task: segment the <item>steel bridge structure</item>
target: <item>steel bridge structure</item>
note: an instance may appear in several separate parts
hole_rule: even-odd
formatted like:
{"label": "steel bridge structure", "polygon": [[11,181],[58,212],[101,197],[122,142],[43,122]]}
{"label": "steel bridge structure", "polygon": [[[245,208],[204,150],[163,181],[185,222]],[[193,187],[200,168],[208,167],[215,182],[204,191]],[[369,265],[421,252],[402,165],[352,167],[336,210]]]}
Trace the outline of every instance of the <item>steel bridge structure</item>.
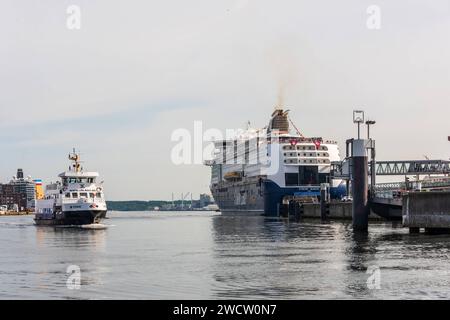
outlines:
{"label": "steel bridge structure", "polygon": [[[424,175],[443,175],[450,173],[450,161],[442,160],[398,160],[394,161],[375,161],[375,176],[391,176]],[[350,159],[345,159],[344,161],[332,162],[331,176],[334,178],[350,179],[351,165]],[[369,165],[369,173],[371,176],[372,169]]]}

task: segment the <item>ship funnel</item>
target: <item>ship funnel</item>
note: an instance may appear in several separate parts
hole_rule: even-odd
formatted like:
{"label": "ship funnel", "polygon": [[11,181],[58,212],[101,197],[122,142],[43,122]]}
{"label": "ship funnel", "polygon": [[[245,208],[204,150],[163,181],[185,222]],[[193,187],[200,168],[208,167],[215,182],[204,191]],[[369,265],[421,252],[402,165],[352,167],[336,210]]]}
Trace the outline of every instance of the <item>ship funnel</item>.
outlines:
{"label": "ship funnel", "polygon": [[280,132],[289,132],[289,125],[288,114],[289,110],[284,111],[284,110],[278,107],[277,108],[272,114],[272,117],[269,124],[268,129],[268,133],[274,130],[278,130]]}
{"label": "ship funnel", "polygon": [[17,169],[17,179],[23,179],[24,177],[23,169]]}

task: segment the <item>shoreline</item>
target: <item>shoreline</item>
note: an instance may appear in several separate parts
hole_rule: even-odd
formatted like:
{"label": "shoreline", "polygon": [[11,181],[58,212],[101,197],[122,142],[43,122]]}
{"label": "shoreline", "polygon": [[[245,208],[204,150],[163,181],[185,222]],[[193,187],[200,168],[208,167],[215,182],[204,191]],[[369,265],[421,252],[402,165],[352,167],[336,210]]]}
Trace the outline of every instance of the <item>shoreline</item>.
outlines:
{"label": "shoreline", "polygon": [[0,215],[0,217],[5,216],[23,216],[34,215],[34,213],[32,212],[1,212]]}

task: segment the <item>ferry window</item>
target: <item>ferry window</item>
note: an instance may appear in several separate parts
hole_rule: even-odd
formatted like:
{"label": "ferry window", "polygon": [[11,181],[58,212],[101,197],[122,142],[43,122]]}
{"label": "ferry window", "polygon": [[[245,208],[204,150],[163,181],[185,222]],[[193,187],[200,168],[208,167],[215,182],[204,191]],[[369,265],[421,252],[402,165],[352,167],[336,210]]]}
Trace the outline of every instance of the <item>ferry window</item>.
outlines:
{"label": "ferry window", "polygon": [[93,180],[93,178],[88,178],[88,183],[93,183],[94,178]]}
{"label": "ferry window", "polygon": [[299,184],[299,174],[297,173],[285,173],[285,182],[286,186],[294,186]]}
{"label": "ferry window", "polygon": [[318,167],[316,166],[300,166],[299,169],[299,183],[300,185],[317,184],[319,179],[318,174]]}
{"label": "ferry window", "polygon": [[80,198],[87,198],[88,197],[87,193],[80,193]]}
{"label": "ferry window", "polygon": [[72,198],[78,198],[78,193],[72,193]]}
{"label": "ferry window", "polygon": [[66,193],[65,196],[66,198],[70,198],[70,193]]}
{"label": "ferry window", "polygon": [[90,195],[90,198],[95,198],[95,194],[93,193],[88,194]]}
{"label": "ferry window", "polygon": [[328,174],[324,173],[319,173],[319,183],[325,183],[327,182],[327,178]]}
{"label": "ferry window", "polygon": [[102,196],[101,193],[96,193],[96,197],[99,198],[103,197]]}

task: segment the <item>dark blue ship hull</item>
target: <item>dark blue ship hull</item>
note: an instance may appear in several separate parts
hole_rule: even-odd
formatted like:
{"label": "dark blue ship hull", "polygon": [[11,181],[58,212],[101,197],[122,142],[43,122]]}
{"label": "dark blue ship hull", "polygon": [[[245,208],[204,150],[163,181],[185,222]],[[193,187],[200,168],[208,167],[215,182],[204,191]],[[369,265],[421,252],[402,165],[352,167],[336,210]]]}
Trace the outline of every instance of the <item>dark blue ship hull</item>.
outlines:
{"label": "dark blue ship hull", "polygon": [[[274,182],[267,179],[250,178],[243,181],[237,181],[230,182],[224,181],[211,187],[211,191],[214,198],[222,213],[243,214],[255,214],[269,216],[278,216],[279,206],[285,196],[291,196],[305,191],[308,187],[315,190],[307,192],[314,192],[318,190],[318,186],[284,187],[280,187]],[[331,188],[330,192],[331,198],[341,198],[346,192],[344,185],[336,188]]]}

